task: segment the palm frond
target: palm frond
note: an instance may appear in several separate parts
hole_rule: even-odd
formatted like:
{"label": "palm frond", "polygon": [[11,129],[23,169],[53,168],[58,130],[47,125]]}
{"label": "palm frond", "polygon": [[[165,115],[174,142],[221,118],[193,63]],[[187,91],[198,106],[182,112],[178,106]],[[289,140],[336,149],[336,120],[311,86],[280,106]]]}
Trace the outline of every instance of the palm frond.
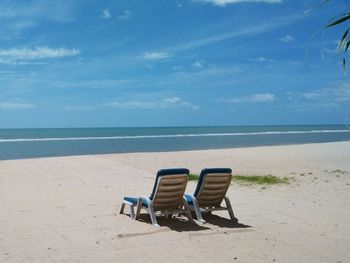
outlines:
{"label": "palm frond", "polygon": [[325,28],[328,28],[342,23],[350,19],[350,13],[346,13],[344,14],[343,15],[343,16],[335,21],[332,22],[325,26]]}

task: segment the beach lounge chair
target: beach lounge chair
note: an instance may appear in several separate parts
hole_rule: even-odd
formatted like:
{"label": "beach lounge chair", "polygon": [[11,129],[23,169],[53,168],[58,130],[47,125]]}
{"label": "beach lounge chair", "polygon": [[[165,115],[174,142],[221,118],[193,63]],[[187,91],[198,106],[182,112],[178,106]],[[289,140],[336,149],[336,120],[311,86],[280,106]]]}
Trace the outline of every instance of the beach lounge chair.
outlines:
{"label": "beach lounge chair", "polygon": [[[197,220],[203,223],[205,222],[202,217],[202,213],[221,210],[228,210],[231,220],[237,223],[238,221],[234,215],[230,201],[226,194],[231,182],[232,176],[232,170],[228,168],[210,168],[206,169],[202,169],[195,192],[193,195],[185,193],[185,198],[190,207],[196,214]],[[227,207],[222,207],[221,204],[224,199]]]}
{"label": "beach lounge chair", "polygon": [[[125,206],[129,206],[130,210],[130,217],[133,219],[138,219],[141,209],[145,209],[150,215],[153,226],[159,226],[156,217],[156,213],[170,217],[174,214],[187,214],[189,221],[192,222],[192,218],[190,208],[183,196],[185,191],[188,179],[189,171],[188,169],[180,168],[175,169],[163,169],[158,171],[152,192],[149,197],[144,196],[138,197],[124,197],[120,211],[121,215],[124,211]],[[134,207],[138,208],[135,216]]]}

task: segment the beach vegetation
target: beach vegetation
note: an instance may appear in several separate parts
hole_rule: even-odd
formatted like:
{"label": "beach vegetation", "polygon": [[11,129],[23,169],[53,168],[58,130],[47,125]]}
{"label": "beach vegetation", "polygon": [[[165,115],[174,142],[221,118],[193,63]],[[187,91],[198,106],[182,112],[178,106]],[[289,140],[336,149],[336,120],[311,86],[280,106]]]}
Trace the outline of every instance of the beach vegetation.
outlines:
{"label": "beach vegetation", "polygon": [[198,181],[199,177],[199,175],[193,174],[189,174],[189,181]]}
{"label": "beach vegetation", "polygon": [[232,180],[235,182],[245,184],[253,185],[254,184],[261,185],[265,185],[284,184],[288,184],[289,182],[289,178],[287,177],[283,177],[283,178],[271,175],[235,175]]}
{"label": "beach vegetation", "polygon": [[[283,177],[283,178],[271,175],[234,175],[232,179],[233,182],[237,182],[237,183],[253,185],[253,184],[260,185],[265,185],[284,184],[288,184],[290,180],[291,179],[287,177]],[[199,177],[199,175],[195,174],[189,174],[189,181],[198,181]]]}

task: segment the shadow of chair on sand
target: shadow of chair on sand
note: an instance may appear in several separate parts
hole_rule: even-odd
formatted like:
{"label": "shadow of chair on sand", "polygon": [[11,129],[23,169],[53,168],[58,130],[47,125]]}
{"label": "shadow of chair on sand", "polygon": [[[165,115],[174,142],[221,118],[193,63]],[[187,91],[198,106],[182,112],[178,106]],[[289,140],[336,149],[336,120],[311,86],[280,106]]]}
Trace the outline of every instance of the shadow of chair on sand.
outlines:
{"label": "shadow of chair on sand", "polygon": [[[239,222],[235,222],[230,219],[216,215],[212,214],[205,214],[204,217],[206,224],[200,224],[188,222],[187,218],[181,217],[173,217],[172,219],[168,219],[165,217],[158,217],[158,222],[161,227],[167,227],[172,230],[179,232],[183,232],[200,231],[211,229],[208,224],[214,225],[225,228],[248,228],[253,227]],[[149,224],[152,224],[149,215],[145,214],[140,214],[138,221]]]}
{"label": "shadow of chair on sand", "polygon": [[203,218],[207,223],[221,227],[230,228],[249,228],[253,226],[242,224],[244,223],[237,222],[227,218],[212,214],[203,214]]}
{"label": "shadow of chair on sand", "polygon": [[[198,231],[211,229],[203,225],[199,225],[195,222],[188,222],[187,218],[181,217],[174,217],[171,219],[169,219],[165,217],[157,217],[158,223],[161,227],[165,226],[171,229],[172,230],[179,232],[185,232]],[[136,220],[149,224],[151,224],[151,220],[148,214],[140,214],[139,218]]]}

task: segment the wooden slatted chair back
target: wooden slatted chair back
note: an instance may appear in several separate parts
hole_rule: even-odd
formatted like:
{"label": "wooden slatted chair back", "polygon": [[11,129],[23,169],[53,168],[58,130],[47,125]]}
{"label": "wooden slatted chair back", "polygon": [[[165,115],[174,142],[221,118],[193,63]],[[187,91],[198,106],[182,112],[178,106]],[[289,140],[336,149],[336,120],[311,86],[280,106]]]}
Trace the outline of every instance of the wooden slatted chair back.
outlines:
{"label": "wooden slatted chair back", "polygon": [[155,210],[159,210],[176,209],[180,207],[183,203],[183,197],[186,187],[188,179],[188,174],[177,174],[175,175],[168,175],[160,177],[158,183],[155,193],[153,204]]}
{"label": "wooden slatted chair back", "polygon": [[216,207],[220,206],[220,205],[223,200],[230,185],[232,177],[232,173],[211,173],[206,175],[203,179],[202,185],[197,195],[197,200],[200,207]]}

